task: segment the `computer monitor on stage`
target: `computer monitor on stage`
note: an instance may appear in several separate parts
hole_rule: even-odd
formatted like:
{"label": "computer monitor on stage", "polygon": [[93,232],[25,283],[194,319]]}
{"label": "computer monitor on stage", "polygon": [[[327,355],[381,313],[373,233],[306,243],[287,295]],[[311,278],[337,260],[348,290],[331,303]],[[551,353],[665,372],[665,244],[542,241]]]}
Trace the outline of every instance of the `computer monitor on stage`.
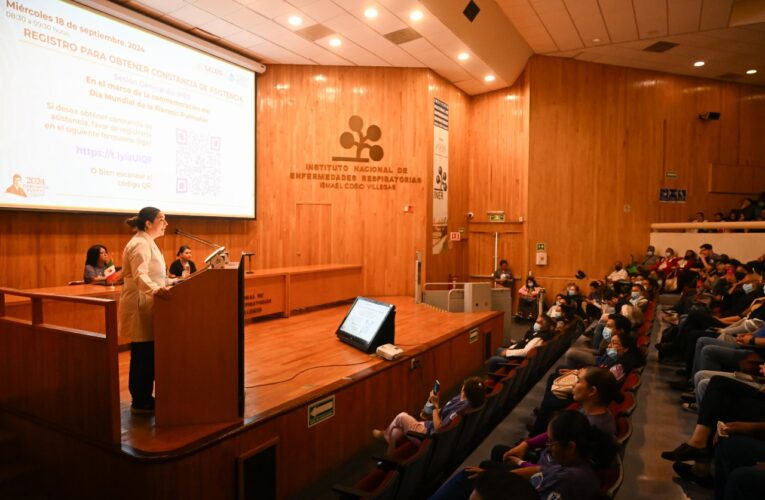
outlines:
{"label": "computer monitor on stage", "polygon": [[359,296],[355,300],[336,333],[339,339],[367,353],[374,352],[379,345],[394,343],[395,327],[395,305],[389,304]]}

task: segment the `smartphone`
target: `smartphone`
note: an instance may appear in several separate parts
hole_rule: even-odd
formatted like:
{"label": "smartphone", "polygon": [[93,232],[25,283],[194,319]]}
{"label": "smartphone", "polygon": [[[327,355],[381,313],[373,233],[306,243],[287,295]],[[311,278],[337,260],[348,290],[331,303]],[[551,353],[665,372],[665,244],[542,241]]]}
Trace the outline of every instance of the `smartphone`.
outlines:
{"label": "smartphone", "polygon": [[438,395],[440,388],[440,384],[439,380],[436,380],[433,389],[433,393],[434,395]]}

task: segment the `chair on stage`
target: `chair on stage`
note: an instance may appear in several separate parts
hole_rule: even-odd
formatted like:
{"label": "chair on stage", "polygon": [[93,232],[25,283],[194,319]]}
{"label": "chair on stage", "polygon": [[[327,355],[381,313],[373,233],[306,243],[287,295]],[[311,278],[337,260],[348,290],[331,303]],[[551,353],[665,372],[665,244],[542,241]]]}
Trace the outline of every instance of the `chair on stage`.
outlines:
{"label": "chair on stage", "polygon": [[332,486],[332,490],[339,494],[339,498],[344,499],[394,500],[400,481],[400,475],[398,471],[394,469],[389,470],[387,469],[376,467],[364,477],[352,486],[348,486],[337,484]]}

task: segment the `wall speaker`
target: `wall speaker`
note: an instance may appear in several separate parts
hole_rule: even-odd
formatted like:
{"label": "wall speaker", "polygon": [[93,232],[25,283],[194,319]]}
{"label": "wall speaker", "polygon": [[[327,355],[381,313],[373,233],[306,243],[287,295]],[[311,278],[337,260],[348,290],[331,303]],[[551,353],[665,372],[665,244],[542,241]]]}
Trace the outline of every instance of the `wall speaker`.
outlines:
{"label": "wall speaker", "polygon": [[715,120],[719,120],[720,118],[720,112],[707,112],[699,114],[699,119],[706,121]]}
{"label": "wall speaker", "polygon": [[480,7],[472,0],[469,1],[469,2],[463,11],[463,13],[467,19],[471,22],[473,22],[477,16],[480,11]]}

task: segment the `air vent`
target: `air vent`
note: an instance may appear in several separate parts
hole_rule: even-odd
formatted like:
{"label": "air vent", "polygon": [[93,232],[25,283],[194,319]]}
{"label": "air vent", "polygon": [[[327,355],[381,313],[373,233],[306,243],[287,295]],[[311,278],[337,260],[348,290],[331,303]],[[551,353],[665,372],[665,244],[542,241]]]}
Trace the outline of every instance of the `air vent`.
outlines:
{"label": "air vent", "polygon": [[469,1],[469,2],[463,11],[463,13],[468,20],[472,23],[475,19],[480,11],[480,7],[472,0]]}
{"label": "air vent", "polygon": [[393,43],[398,45],[418,39],[422,37],[418,32],[411,28],[405,28],[403,29],[385,34],[384,37]]}
{"label": "air vent", "polygon": [[321,24],[315,24],[305,28],[294,31],[298,34],[302,36],[310,41],[314,42],[319,39],[327,37],[336,33],[336,32]]}
{"label": "air vent", "polygon": [[677,46],[679,44],[670,42],[663,41],[659,41],[643,49],[645,51],[659,53],[665,52]]}
{"label": "air vent", "polygon": [[727,80],[737,80],[741,79],[743,75],[741,74],[731,73],[727,73],[725,74],[720,75],[716,78]]}

